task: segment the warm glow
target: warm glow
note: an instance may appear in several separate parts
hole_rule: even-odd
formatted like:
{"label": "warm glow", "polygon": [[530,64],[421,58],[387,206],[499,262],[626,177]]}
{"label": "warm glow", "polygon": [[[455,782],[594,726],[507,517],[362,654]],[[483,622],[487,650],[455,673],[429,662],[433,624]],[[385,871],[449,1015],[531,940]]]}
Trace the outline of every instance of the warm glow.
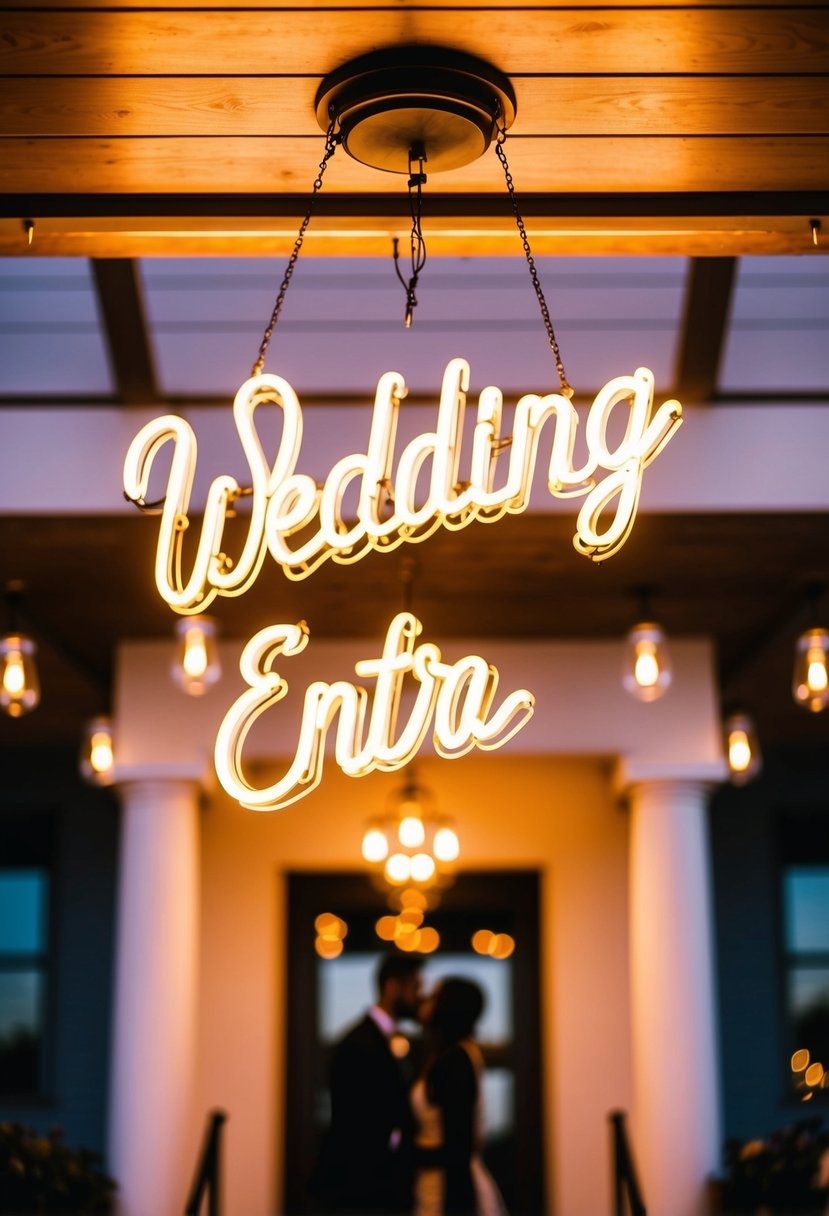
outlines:
{"label": "warm glow", "polygon": [[315,943],[315,949],[318,955],[325,960],[332,960],[338,957],[342,953],[344,948],[342,940],[319,937],[317,937]]}
{"label": "warm glow", "polygon": [[423,853],[417,853],[411,860],[411,877],[413,881],[421,883],[427,883],[432,879],[435,873],[435,863],[433,859],[429,854]]}
{"label": "warm glow", "polygon": [[492,958],[497,960],[502,961],[510,957],[515,949],[515,941],[509,934],[495,934],[490,943],[487,952]]}
{"label": "warm glow", "polygon": [[[183,533],[197,528],[188,515],[197,459],[197,439],[187,420],[168,414],[146,424],[131,442],[124,464],[124,491],[132,501],[148,499],[150,475],[156,456],[169,441],[174,447],[161,516],[155,571],[157,590],[174,610],[186,614],[204,611],[216,595],[240,595],[255,582],[267,551],[290,578],[305,579],[327,558],[349,564],[373,549],[388,553],[404,542],[423,541],[441,525],[457,530],[476,520],[488,523],[527,510],[542,431],[554,427],[546,475],[548,491],[556,497],[583,497],[574,539],[576,550],[600,562],[622,547],[635,521],[644,470],[664,448],[682,422],[682,407],[673,399],[653,410],[654,377],[646,368],[613,379],[598,392],[585,419],[584,436],[587,458],[580,468],[573,461],[580,416],[571,401],[561,394],[527,394],[516,403],[511,436],[501,436],[502,392],[492,385],[482,390],[471,435],[464,437],[470,369],[465,359],[450,360],[443,378],[435,430],[415,437],[399,453],[395,452],[398,411],[407,390],[402,374],[390,371],[380,376],[365,450],[340,458],[319,488],[314,478],[295,471],[302,445],[302,411],[292,386],[281,377],[263,373],[246,381],[236,394],[233,411],[238,437],[249,467],[250,511],[247,536],[239,553],[227,555],[223,529],[243,488],[230,474],[216,477],[208,489],[189,577],[182,570]],[[266,456],[253,418],[259,406],[273,406],[281,413],[281,438],[273,459]],[[612,444],[607,433],[615,410],[626,410],[626,428],[620,443]],[[344,519],[343,501],[352,483],[359,488],[356,522]],[[418,490],[423,468],[430,468],[429,483]],[[461,469],[461,452],[468,453],[466,468]]]}
{"label": "warm glow", "polygon": [[0,665],[2,669],[2,677],[0,681],[0,709],[13,718],[17,718],[35,708],[39,702],[40,696],[39,683],[34,658],[36,648],[34,642],[28,637],[18,634],[8,634],[0,639]]}
{"label": "warm glow", "polygon": [[411,876],[411,860],[407,855],[399,853],[390,855],[386,863],[384,872],[388,881],[396,885],[399,885],[410,880]]}
{"label": "warm glow", "polygon": [[400,905],[402,909],[416,909],[424,912],[428,906],[428,901],[424,893],[414,888],[407,888],[400,893],[399,898]]}
{"label": "warm glow", "polygon": [[197,625],[187,629],[184,642],[183,666],[185,675],[191,679],[199,679],[204,676],[208,663],[205,639],[201,629]]}
{"label": "warm glow", "polygon": [[410,1041],[403,1035],[395,1032],[389,1040],[389,1046],[392,1053],[396,1058],[401,1059],[405,1058],[409,1054],[410,1048]]}
{"label": "warm glow", "polygon": [[418,908],[412,907],[402,909],[397,918],[399,923],[411,925],[417,928],[422,925],[424,918],[424,912]]}
{"label": "warm glow", "polygon": [[419,848],[425,841],[425,830],[422,820],[418,817],[409,815],[402,819],[398,828],[398,838],[401,845],[407,848]]}
{"label": "warm glow", "polygon": [[820,1086],[824,1078],[824,1068],[821,1062],[814,1062],[806,1069],[804,1078],[807,1085],[814,1088]]}
{"label": "warm glow", "polygon": [[730,734],[729,739],[728,760],[730,768],[735,772],[744,772],[748,767],[751,761],[752,753],[747,734],[744,730],[733,730]]}
{"label": "warm glow", "polygon": [[443,827],[436,832],[433,844],[434,857],[440,862],[451,863],[459,857],[460,849],[458,837],[455,831],[451,828]]}
{"label": "warm glow", "polygon": [[440,942],[440,937],[438,931],[431,927],[425,927],[420,930],[420,939],[418,948],[420,953],[431,953],[438,949]]}
{"label": "warm glow", "polygon": [[388,844],[385,834],[378,828],[370,828],[364,835],[361,848],[362,855],[365,861],[374,864],[384,861],[388,854]]}
{"label": "warm glow", "polygon": [[6,656],[2,682],[4,691],[12,698],[17,698],[25,688],[25,676],[23,658],[19,651],[10,651]]}
{"label": "warm glow", "polygon": [[315,928],[319,938],[328,941],[343,941],[348,933],[348,926],[344,920],[332,913],[321,913],[315,920]]}
{"label": "warm glow", "polygon": [[628,634],[625,643],[623,659],[622,680],[624,688],[636,699],[647,703],[658,699],[667,691],[672,679],[672,669],[668,649],[663,630],[657,623],[647,621],[638,623]]}
{"label": "warm glow", "polygon": [[795,700],[804,707],[815,713],[822,711],[829,703],[829,632],[822,628],[814,628],[807,631],[798,638],[795,651],[795,661],[792,688]]}
{"label": "warm glow", "polygon": [[396,918],[390,915],[386,915],[378,919],[375,925],[375,934],[382,940],[390,942],[394,940],[396,932],[397,922]]}
{"label": "warm glow", "polygon": [[807,656],[808,666],[806,682],[809,692],[813,694],[825,691],[829,682],[825,657],[821,650],[814,650]]}
{"label": "warm glow", "polygon": [[93,770],[97,773],[105,773],[111,769],[113,762],[112,740],[108,732],[98,731],[92,735],[90,742],[90,763]]}
{"label": "warm glow", "polygon": [[[293,656],[303,652],[310,636],[306,624],[268,626],[253,637],[241,654],[240,669],[248,688],[232,705],[219,728],[214,755],[217,774],[225,791],[242,805],[257,810],[271,810],[286,806],[311,792],[321,781],[327,733],[337,717],[334,754],[338,765],[347,776],[360,777],[378,769],[389,771],[404,767],[417,753],[434,718],[433,741],[436,752],[446,759],[464,755],[475,747],[491,751],[505,744],[533,716],[534,698],[527,689],[516,689],[496,705],[499,671],[480,656],[468,655],[452,664],[445,663],[436,644],[416,643],[423,625],[412,613],[398,613],[390,623],[381,658],[357,661],[354,668],[359,677],[377,680],[371,704],[368,690],[343,680],[329,684],[318,680],[307,688],[294,759],[282,778],[260,790],[250,784],[243,772],[242,759],[246,737],[258,717],[285,697],[287,682],[273,667],[279,655]],[[398,714],[407,675],[414,681],[416,691],[406,723],[398,727]],[[285,736],[279,730],[280,747]]]}
{"label": "warm glow", "polygon": [[642,688],[651,688],[656,684],[659,677],[660,670],[655,647],[653,643],[644,641],[638,645],[636,655],[634,671],[634,677],[638,685]]}
{"label": "warm glow", "polygon": [[495,935],[489,930],[483,929],[477,931],[472,937],[471,942],[473,949],[480,954],[488,954]]}
{"label": "warm glow", "polygon": [[810,1059],[810,1052],[806,1049],[799,1049],[791,1056],[791,1069],[794,1073],[803,1071],[808,1067]]}

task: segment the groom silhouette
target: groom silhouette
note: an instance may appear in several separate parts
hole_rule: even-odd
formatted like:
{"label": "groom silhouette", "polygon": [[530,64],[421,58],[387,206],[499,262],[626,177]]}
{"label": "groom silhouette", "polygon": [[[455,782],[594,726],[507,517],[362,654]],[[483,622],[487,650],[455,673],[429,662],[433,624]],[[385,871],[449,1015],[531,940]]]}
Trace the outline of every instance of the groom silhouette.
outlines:
{"label": "groom silhouette", "polygon": [[397,1019],[416,1016],[419,1001],[422,958],[402,953],[383,957],[377,972],[377,1001],[335,1046],[330,1071],[331,1121],[321,1154],[316,1188],[328,1212],[361,1214],[378,1213],[390,1215],[411,1212],[412,1164],[412,1122],[407,1081],[390,1044]]}

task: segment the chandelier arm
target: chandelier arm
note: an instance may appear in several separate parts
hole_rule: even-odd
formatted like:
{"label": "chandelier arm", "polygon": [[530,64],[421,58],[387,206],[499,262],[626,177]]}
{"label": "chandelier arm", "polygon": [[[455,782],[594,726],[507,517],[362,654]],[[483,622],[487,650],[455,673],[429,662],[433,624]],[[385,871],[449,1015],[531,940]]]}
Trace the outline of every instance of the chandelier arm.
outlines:
{"label": "chandelier arm", "polygon": [[516,195],[513,178],[508,163],[504,147],[507,138],[506,127],[499,125],[496,118],[496,130],[495,151],[504,171],[505,180],[516,223],[526,258],[533,287],[536,295],[560,382],[562,395],[572,399],[574,392],[567,378],[559,346],[546,300],[540,282],[525,226]]}
{"label": "chandelier arm", "polygon": [[331,119],[326,135],[324,154],[319,164],[317,176],[314,181],[306,212],[303,219],[278,292],[271,317],[263,335],[257,358],[251,370],[251,376],[257,376],[262,372],[269,345],[279,318],[284,301],[303,242],[305,234],[313,214],[317,197],[321,189],[326,168],[342,138],[340,134],[336,132],[337,120],[336,116]]}

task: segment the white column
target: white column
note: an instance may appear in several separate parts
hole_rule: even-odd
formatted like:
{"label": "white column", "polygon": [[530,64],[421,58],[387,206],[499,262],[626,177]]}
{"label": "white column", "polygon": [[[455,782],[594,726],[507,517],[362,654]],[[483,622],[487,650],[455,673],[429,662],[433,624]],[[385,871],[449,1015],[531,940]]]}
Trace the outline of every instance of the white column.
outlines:
{"label": "white column", "polygon": [[109,1168],[119,1184],[120,1216],[181,1216],[194,1163],[189,1157],[193,1134],[192,1086],[195,1057],[198,901],[198,783],[186,779],[128,781],[120,786],[123,807],[118,906],[116,964],[109,1128]]}
{"label": "white column", "polygon": [[707,1178],[720,1167],[721,1133],[711,901],[706,812],[708,783],[689,780],[658,780],[639,783],[630,789],[631,825],[630,850],[630,931],[634,1097],[632,1140],[647,1209],[662,1216],[704,1216]]}

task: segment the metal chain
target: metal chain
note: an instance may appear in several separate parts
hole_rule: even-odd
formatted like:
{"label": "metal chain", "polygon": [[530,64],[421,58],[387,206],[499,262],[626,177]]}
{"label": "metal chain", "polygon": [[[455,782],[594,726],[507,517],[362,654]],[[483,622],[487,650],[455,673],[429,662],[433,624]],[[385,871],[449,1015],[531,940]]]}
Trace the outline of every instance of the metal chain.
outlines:
{"label": "metal chain", "polygon": [[269,345],[280,315],[283,304],[308,226],[312,217],[317,197],[322,185],[326,168],[342,138],[341,134],[335,134],[336,118],[332,119],[327,131],[324,154],[320,162],[304,218],[300,226],[297,237],[284,274],[269,323],[264,332],[257,359],[251,370],[251,376],[257,376],[262,372]]}
{"label": "metal chain", "polygon": [[502,165],[516,223],[522,243],[528,266],[530,275],[546,330],[549,345],[554,357],[562,394],[570,399],[574,396],[574,390],[570,385],[566,375],[558,342],[556,338],[548,306],[540,282],[528,238],[523,218],[520,211],[511,174],[503,146],[507,137],[505,127],[498,126],[496,121],[497,133],[495,147],[496,154]]}
{"label": "metal chain", "polygon": [[[423,169],[425,157],[425,151],[422,146],[416,146],[409,151],[409,169],[408,192],[410,212],[412,223],[410,238],[411,275],[407,283],[400,269],[399,262],[399,238],[393,238],[393,256],[396,275],[406,293],[405,328],[411,328],[414,309],[417,305],[416,290],[420,275],[425,265],[427,256],[425,239],[422,229],[423,193],[422,188],[427,179]],[[413,167],[415,159],[420,163],[417,173]]]}

